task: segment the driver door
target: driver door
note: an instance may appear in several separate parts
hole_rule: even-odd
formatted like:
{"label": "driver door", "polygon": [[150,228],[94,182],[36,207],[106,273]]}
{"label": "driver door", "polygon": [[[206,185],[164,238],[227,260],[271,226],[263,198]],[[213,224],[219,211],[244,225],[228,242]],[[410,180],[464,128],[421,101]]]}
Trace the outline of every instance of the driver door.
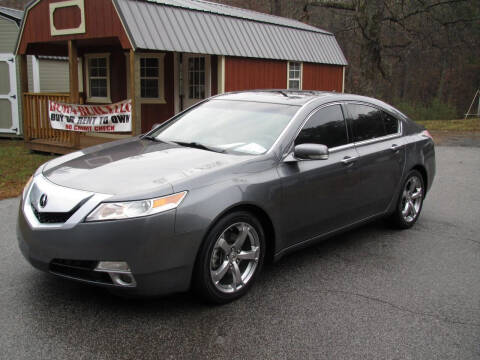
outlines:
{"label": "driver door", "polygon": [[300,242],[306,241],[353,223],[359,218],[355,203],[358,178],[356,162],[358,155],[353,144],[350,140],[341,104],[333,104],[319,109],[310,116],[295,140],[295,145],[306,143],[313,143],[327,145],[330,153],[327,160],[304,160],[284,161],[279,166],[279,173],[282,180],[283,192],[283,219],[286,243],[281,245],[283,249]]}

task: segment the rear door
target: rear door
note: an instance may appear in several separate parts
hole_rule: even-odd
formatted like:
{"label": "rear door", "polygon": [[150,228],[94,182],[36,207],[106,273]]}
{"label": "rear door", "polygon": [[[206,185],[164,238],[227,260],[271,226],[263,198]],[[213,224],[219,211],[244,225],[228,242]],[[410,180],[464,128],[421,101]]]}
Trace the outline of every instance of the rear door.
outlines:
{"label": "rear door", "polygon": [[402,136],[402,123],[392,115],[373,105],[364,103],[348,103],[346,107],[349,114],[349,119],[355,144],[359,157],[357,162],[359,181],[357,186],[359,207],[358,209],[366,218],[386,211],[400,183],[405,162],[405,149]]}
{"label": "rear door", "polygon": [[6,133],[19,134],[18,117],[17,88],[15,58],[13,54],[0,53],[0,133]]}
{"label": "rear door", "polygon": [[329,147],[330,154],[328,160],[307,160],[285,161],[280,164],[278,168],[283,187],[282,223],[286,234],[285,243],[280,246],[285,248],[300,242],[305,241],[352,223],[359,218],[355,203],[358,178],[356,174],[356,163],[357,153],[349,137],[341,105],[333,104],[319,109],[311,115],[295,139],[295,145],[306,143],[322,144]]}

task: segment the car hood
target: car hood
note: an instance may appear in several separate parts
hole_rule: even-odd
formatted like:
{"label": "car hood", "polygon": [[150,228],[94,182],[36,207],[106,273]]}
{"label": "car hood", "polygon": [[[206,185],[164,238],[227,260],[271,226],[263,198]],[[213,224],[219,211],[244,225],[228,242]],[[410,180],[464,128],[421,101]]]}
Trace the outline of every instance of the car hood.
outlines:
{"label": "car hood", "polygon": [[[175,189],[174,185],[184,184],[189,180],[207,175],[248,160],[251,156],[225,154],[136,138],[96,146],[73,153],[50,161],[43,170],[43,175],[52,182],[58,185],[86,191],[115,195],[128,196],[139,194],[155,193],[159,196],[170,193]],[[176,188],[176,191],[189,190]]]}

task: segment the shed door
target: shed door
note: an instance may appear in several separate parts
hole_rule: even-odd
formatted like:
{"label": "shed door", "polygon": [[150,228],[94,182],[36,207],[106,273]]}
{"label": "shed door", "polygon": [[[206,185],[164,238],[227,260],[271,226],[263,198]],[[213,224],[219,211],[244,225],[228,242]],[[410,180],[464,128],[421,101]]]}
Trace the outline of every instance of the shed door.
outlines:
{"label": "shed door", "polygon": [[196,55],[184,54],[183,59],[182,73],[183,81],[183,110],[210,96],[211,91],[210,66],[210,56],[206,55]]}
{"label": "shed door", "polygon": [[12,54],[1,53],[0,56],[0,133],[8,133],[19,134],[18,118],[17,91],[15,56]]}

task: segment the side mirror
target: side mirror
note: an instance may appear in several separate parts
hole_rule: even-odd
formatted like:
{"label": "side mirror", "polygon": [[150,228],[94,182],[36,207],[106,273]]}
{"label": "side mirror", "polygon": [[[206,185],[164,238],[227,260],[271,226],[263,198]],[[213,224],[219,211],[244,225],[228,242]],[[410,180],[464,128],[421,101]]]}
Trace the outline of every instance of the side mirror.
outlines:
{"label": "side mirror", "polygon": [[294,157],[298,159],[305,160],[325,160],[329,158],[329,151],[327,145],[318,144],[307,143],[303,144],[295,145],[294,152]]}
{"label": "side mirror", "polygon": [[156,129],[157,128],[162,124],[160,123],[157,123],[153,124],[153,125],[151,129],[152,130]]}

